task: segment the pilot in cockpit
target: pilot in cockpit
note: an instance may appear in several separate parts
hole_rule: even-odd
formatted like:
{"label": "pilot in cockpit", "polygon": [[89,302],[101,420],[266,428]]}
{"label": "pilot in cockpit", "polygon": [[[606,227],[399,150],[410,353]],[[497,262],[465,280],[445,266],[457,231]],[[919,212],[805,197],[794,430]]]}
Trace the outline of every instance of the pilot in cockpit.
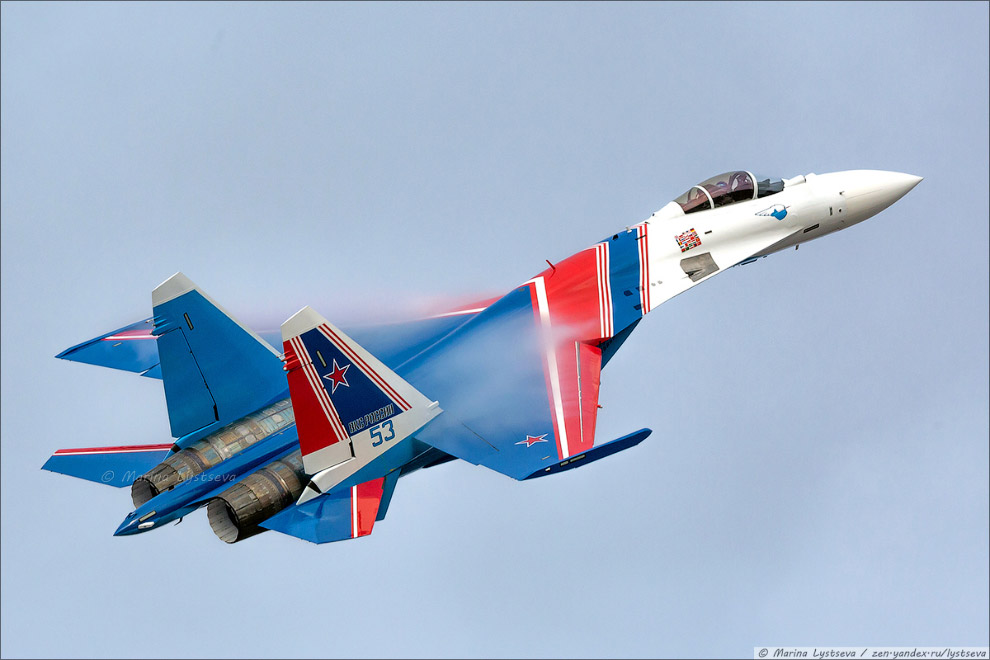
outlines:
{"label": "pilot in cockpit", "polygon": [[685,214],[721,207],[734,203],[763,197],[779,192],[783,189],[783,181],[768,178],[757,180],[749,171],[734,171],[715,176],[693,187],[674,201],[679,205]]}

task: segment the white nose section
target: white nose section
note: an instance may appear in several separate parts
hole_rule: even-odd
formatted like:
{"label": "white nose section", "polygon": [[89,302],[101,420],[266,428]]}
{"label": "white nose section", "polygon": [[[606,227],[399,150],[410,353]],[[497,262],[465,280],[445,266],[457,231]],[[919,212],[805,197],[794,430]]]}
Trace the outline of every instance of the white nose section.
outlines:
{"label": "white nose section", "polygon": [[842,194],[845,201],[848,222],[853,223],[863,221],[885,209],[901,198],[922,181],[922,177],[896,172],[868,170],[844,172],[845,185]]}

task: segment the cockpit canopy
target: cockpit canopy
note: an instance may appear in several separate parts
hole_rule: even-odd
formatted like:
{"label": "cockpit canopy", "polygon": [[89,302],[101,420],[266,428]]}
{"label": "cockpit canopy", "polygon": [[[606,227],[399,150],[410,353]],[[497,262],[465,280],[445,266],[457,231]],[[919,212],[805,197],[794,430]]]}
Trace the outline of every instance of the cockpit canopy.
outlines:
{"label": "cockpit canopy", "polygon": [[784,185],[782,179],[772,179],[768,177],[757,177],[747,171],[730,171],[710,178],[693,187],[674,200],[681,208],[685,214],[721,207],[738,202],[760,198],[783,191]]}

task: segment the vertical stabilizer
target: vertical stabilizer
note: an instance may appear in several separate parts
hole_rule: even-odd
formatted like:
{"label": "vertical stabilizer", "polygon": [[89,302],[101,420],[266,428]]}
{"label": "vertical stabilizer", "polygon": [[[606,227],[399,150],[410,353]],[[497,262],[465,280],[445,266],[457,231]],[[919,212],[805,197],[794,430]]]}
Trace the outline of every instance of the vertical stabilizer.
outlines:
{"label": "vertical stabilizer", "polygon": [[284,394],[287,388],[279,356],[273,348],[231,316],[182,273],[176,273],[153,291],[154,323],[162,376],[173,438],[179,438],[213,424],[224,425],[251,413]]}
{"label": "vertical stabilizer", "polygon": [[441,412],[438,403],[431,401],[349,337],[309,307],[305,307],[281,325],[288,384],[295,413],[304,464],[307,473],[314,474],[356,457],[362,464],[412,434]]}

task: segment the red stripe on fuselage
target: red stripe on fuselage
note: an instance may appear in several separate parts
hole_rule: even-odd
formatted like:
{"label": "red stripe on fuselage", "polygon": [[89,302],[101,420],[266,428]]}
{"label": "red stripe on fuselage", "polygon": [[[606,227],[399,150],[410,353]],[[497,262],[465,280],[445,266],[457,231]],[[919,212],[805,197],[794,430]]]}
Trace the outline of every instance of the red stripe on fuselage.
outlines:
{"label": "red stripe on fuselage", "polygon": [[112,335],[102,338],[102,341],[116,341],[129,340],[156,339],[151,333],[151,329],[141,329],[139,330],[131,330]]}
{"label": "red stripe on fuselage", "polygon": [[130,453],[160,451],[171,449],[172,444],[155,444],[151,445],[140,445],[86,448],[64,449],[56,450],[53,455],[68,455],[101,454]]}
{"label": "red stripe on fuselage", "polygon": [[648,223],[644,222],[637,226],[637,237],[639,250],[641,299],[642,311],[643,315],[652,310],[650,295],[650,279],[648,249]]}
{"label": "red stripe on fuselage", "polygon": [[605,305],[603,313],[603,317],[605,321],[605,331],[603,335],[604,339],[611,338],[613,334],[613,317],[612,298],[610,282],[610,256],[608,243],[598,244],[602,254],[603,263],[601,288],[603,289]]}
{"label": "red stripe on fuselage", "polygon": [[607,308],[605,284],[605,272],[606,266],[602,247],[600,243],[596,248],[596,255],[598,286],[600,323],[599,322],[600,333],[602,337],[607,336],[607,325],[606,312]]}

